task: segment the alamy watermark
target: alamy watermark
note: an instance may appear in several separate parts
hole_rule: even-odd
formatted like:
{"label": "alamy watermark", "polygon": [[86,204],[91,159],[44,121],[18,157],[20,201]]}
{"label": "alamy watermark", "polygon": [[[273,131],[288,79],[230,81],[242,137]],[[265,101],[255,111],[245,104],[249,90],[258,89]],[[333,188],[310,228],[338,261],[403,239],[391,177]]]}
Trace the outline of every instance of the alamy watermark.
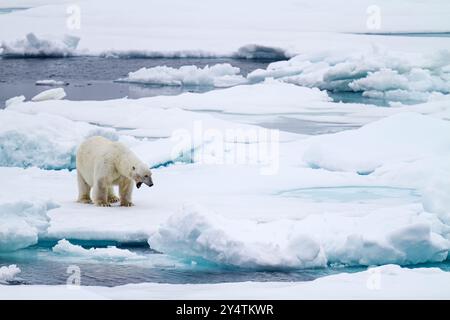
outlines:
{"label": "alamy watermark", "polygon": [[174,144],[171,154],[172,160],[175,161],[183,159],[198,163],[206,164],[225,165],[249,165],[259,167],[260,174],[265,175],[273,175],[278,173],[279,169],[279,152],[280,134],[279,130],[275,130],[256,127],[232,128],[216,129],[218,128],[205,128],[202,121],[194,121],[192,130],[182,129],[175,130],[172,135],[171,139]]}
{"label": "alamy watermark", "polygon": [[372,290],[381,290],[381,284],[382,286],[381,279],[381,270],[378,268],[369,268],[368,271],[369,275],[366,281],[366,285],[367,289]]}
{"label": "alamy watermark", "polygon": [[81,285],[81,270],[79,266],[75,265],[71,265],[67,267],[66,273],[69,274],[69,275],[66,281],[66,284],[69,289],[79,289]]}
{"label": "alamy watermark", "polygon": [[66,27],[70,30],[77,30],[81,29],[81,8],[80,6],[76,4],[71,4],[73,5],[69,5],[66,9],[66,16],[67,14],[66,23]]}
{"label": "alamy watermark", "polygon": [[366,10],[367,16],[366,25],[367,29],[372,30],[380,30],[381,28],[381,9],[379,6],[375,5],[370,5]]}

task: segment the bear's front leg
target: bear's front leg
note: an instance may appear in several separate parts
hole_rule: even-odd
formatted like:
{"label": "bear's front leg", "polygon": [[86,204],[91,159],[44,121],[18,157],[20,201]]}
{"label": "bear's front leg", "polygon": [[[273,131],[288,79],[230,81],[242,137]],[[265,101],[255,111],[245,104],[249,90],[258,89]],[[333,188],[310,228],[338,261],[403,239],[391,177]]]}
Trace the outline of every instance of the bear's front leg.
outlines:
{"label": "bear's front leg", "polygon": [[114,203],[119,202],[119,198],[114,194],[113,186],[110,186],[108,189],[108,202],[110,203]]}
{"label": "bear's front leg", "polygon": [[108,195],[109,185],[104,177],[95,182],[93,190],[93,200],[95,204],[95,205],[105,207],[110,206],[109,202],[108,201]]}
{"label": "bear's front leg", "polygon": [[122,178],[119,184],[120,205],[123,206],[129,207],[133,205],[132,201],[132,197],[133,185],[134,184],[133,180],[126,178]]}

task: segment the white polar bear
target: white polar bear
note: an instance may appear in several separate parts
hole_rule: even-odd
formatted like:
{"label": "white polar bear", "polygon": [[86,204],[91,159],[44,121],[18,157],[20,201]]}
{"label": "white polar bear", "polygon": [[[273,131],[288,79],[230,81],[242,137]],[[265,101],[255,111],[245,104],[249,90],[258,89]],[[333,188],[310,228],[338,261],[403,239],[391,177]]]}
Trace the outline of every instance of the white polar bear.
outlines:
{"label": "white polar bear", "polygon": [[150,187],[153,185],[150,169],[142,162],[138,159],[134,153],[121,143],[112,141],[100,136],[95,136],[89,138],[80,145],[77,151],[76,162],[79,193],[78,202],[85,203],[91,203],[90,190],[93,189],[93,201],[96,206],[110,206],[111,203],[118,202],[119,200],[114,193],[113,188],[114,184],[119,186],[120,204],[122,206],[132,206],[132,199],[131,199],[134,181],[138,189],[144,183]]}

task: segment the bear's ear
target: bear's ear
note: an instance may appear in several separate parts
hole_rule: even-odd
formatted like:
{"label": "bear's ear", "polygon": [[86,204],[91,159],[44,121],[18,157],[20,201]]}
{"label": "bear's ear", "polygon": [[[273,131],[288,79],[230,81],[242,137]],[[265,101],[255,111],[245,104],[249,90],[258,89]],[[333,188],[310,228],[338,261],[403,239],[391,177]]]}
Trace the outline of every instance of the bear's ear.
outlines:
{"label": "bear's ear", "polygon": [[133,172],[135,169],[134,165],[132,168]]}

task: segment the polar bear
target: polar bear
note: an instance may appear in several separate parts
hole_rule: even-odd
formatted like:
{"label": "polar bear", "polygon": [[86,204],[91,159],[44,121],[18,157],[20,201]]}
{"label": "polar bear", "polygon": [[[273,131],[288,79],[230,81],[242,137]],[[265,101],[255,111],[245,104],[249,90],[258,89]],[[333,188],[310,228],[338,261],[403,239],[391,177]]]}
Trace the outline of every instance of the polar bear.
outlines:
{"label": "polar bear", "polygon": [[114,193],[113,188],[114,184],[119,186],[120,204],[122,206],[132,206],[132,198],[133,185],[135,182],[138,189],[144,183],[150,187],[153,185],[151,170],[144,163],[138,159],[134,153],[121,143],[112,141],[100,136],[93,136],[84,141],[79,147],[77,151],[76,160],[77,173],[79,193],[78,202],[85,203],[92,203],[90,195],[91,188],[93,190],[92,197],[95,205],[100,206],[110,206],[111,203],[118,202],[119,200]]}

